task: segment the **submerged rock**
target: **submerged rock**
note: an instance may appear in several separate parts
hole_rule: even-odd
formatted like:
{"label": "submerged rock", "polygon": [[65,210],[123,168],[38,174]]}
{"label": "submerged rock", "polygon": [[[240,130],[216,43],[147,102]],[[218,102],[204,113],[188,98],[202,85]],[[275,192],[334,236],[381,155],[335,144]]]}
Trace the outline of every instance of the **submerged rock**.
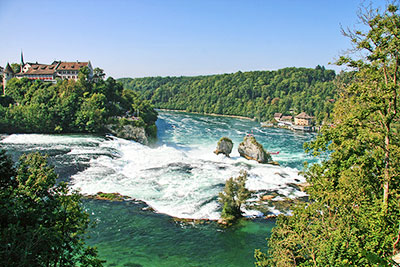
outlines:
{"label": "submerged rock", "polygon": [[216,150],[213,152],[217,155],[222,153],[228,157],[230,156],[228,155],[232,152],[233,144],[232,140],[226,137],[222,137],[218,142]]}
{"label": "submerged rock", "polygon": [[306,188],[310,186],[311,185],[307,182],[302,182],[304,183],[288,183],[288,185],[294,188],[303,192],[306,192]]}
{"label": "submerged rock", "polygon": [[123,201],[129,199],[130,199],[130,197],[122,195],[119,193],[108,193],[98,192],[97,194],[93,195],[88,195],[87,198],[92,199],[102,200],[119,201]]}
{"label": "submerged rock", "polygon": [[275,195],[266,195],[262,196],[261,200],[264,201],[273,200],[271,199],[275,198]]}
{"label": "submerged rock", "polygon": [[260,163],[267,163],[272,162],[272,159],[269,153],[266,152],[261,144],[257,142],[254,136],[246,136],[243,141],[243,142],[239,144],[238,151],[240,155],[241,156],[245,158],[250,160],[254,160]]}

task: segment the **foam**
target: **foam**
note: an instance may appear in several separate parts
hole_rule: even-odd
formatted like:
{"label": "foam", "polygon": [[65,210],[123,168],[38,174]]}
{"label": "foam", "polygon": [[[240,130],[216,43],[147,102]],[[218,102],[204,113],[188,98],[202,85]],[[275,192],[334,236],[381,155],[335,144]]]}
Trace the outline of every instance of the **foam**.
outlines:
{"label": "foam", "polygon": [[[222,191],[225,181],[230,177],[237,177],[242,169],[246,169],[249,175],[246,187],[250,190],[279,190],[286,195],[292,195],[292,189],[285,187],[285,184],[304,180],[293,168],[265,165],[238,157],[229,158],[222,155],[215,155],[209,146],[186,150],[164,145],[154,148],[150,148],[137,143],[116,138],[104,142],[99,146],[116,149],[120,157],[114,159],[104,156],[91,160],[89,168],[84,171],[73,176],[72,180],[74,188],[80,188],[83,193],[93,194],[99,191],[106,192],[117,192],[146,202],[153,207],[156,211],[176,217],[199,219],[203,218],[216,219],[220,216],[220,206],[217,200],[218,193]],[[246,215],[253,216],[260,213],[252,211],[246,211]],[[285,173],[284,177],[276,173]]]}
{"label": "foam", "polygon": [[13,134],[4,138],[0,143],[11,144],[68,144],[79,144],[85,142],[92,142],[100,143],[103,139],[99,137],[97,138],[93,136],[87,135],[58,135],[36,134]]}

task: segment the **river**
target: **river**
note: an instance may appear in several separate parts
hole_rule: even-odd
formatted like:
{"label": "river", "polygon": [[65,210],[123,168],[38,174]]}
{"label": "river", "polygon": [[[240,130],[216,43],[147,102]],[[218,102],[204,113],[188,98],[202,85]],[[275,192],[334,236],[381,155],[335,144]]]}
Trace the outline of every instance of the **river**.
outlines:
{"label": "river", "polygon": [[[15,160],[23,153],[38,151],[49,155],[49,162],[53,165],[61,180],[69,182],[70,186],[86,194],[93,194],[99,192],[117,192],[141,201],[114,202],[94,200],[84,200],[84,206],[97,226],[90,229],[87,243],[97,246],[101,257],[107,260],[106,266],[253,266],[253,254],[255,248],[266,249],[266,239],[275,223],[261,218],[242,222],[234,227],[226,229],[214,223],[193,224],[176,221],[172,217],[199,219],[218,219],[220,215],[220,207],[218,201],[218,193],[223,190],[225,180],[238,175],[241,170],[246,170],[248,174],[247,188],[256,192],[250,201],[255,202],[260,194],[273,190],[292,199],[305,194],[287,184],[305,182],[304,178],[297,173],[302,169],[303,161],[316,162],[316,159],[304,154],[303,143],[311,140],[315,134],[288,131],[283,129],[261,128],[258,123],[249,120],[225,117],[208,116],[178,112],[161,111],[157,122],[158,132],[158,143],[153,147],[147,147],[134,142],[118,138],[89,135],[58,135],[18,134],[7,136],[1,141],[2,146],[9,151]],[[237,146],[249,132],[253,134],[266,150],[281,153],[273,156],[273,160],[278,161],[281,166],[264,165],[238,157]],[[231,138],[234,144],[233,151],[230,158],[212,153],[219,139],[224,136]],[[260,212],[253,210],[243,210],[248,217],[261,216]],[[269,213],[278,215],[279,211],[271,205]]]}

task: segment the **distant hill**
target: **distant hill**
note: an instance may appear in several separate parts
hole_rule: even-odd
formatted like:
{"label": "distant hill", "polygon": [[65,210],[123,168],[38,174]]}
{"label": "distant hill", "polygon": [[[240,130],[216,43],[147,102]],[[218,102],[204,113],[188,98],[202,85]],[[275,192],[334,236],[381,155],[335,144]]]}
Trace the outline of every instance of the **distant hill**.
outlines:
{"label": "distant hill", "polygon": [[117,79],[123,84],[124,88],[140,91],[145,98],[151,101],[156,108],[185,110],[191,112],[210,113],[245,116],[262,120],[271,119],[274,113],[279,112],[284,114],[305,112],[316,117],[317,122],[321,122],[331,113],[337,90],[334,82],[336,75],[333,70],[327,70],[322,66],[318,66],[314,69],[308,68],[286,68],[275,71],[264,71],[238,72],[231,74],[189,77],[169,77],[125,78]]}

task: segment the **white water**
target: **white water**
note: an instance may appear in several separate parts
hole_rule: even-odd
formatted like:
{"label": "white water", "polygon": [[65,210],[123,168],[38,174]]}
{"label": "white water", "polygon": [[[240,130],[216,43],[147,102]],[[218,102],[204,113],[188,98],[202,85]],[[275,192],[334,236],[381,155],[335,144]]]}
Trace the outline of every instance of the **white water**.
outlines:
{"label": "white water", "polygon": [[242,169],[246,169],[249,174],[247,186],[251,190],[265,190],[278,189],[283,194],[294,197],[300,194],[284,184],[304,181],[304,178],[298,175],[298,170],[294,169],[261,164],[244,159],[235,154],[230,158],[220,155],[214,155],[212,147],[201,148],[185,151],[164,145],[154,149],[123,139],[113,138],[113,140],[103,142],[100,147],[111,147],[120,152],[120,158],[114,159],[104,156],[92,160],[89,168],[82,172],[72,176],[73,187],[81,189],[83,193],[92,194],[99,192],[117,192],[146,202],[159,212],[182,218],[205,218],[214,219],[219,218],[217,195],[222,190],[226,179],[233,176],[237,176]]}
{"label": "white water", "polygon": [[[38,149],[44,151],[51,149],[69,149],[63,157],[73,157],[77,163],[84,158],[88,161],[88,167],[72,176],[70,182],[71,186],[85,194],[94,194],[98,192],[117,192],[146,202],[158,212],[181,218],[201,218],[216,219],[220,217],[220,209],[218,201],[218,193],[222,191],[226,180],[230,177],[237,177],[241,170],[245,170],[249,173],[246,185],[248,189],[256,191],[269,190],[278,190],[279,193],[292,198],[305,195],[286,184],[291,183],[297,183],[305,181],[296,168],[276,166],[262,164],[239,157],[237,150],[238,139],[242,137],[250,122],[229,118],[220,119],[201,116],[193,117],[187,115],[161,114],[162,123],[157,124],[160,130],[160,146],[152,148],[130,141],[113,137],[107,139],[90,136],[24,135],[11,135],[0,141],[5,145],[26,145],[28,150]],[[224,135],[232,135],[235,145],[230,158],[213,153],[217,140]],[[290,156],[304,158],[305,154],[300,151],[284,152],[274,159],[284,162],[290,160]],[[261,215],[254,211],[246,211],[248,215]],[[263,136],[258,136],[255,133],[257,140],[262,141]],[[259,131],[268,131],[264,129],[254,128]],[[271,207],[271,212],[278,212]],[[285,137],[280,133],[280,139]]]}

